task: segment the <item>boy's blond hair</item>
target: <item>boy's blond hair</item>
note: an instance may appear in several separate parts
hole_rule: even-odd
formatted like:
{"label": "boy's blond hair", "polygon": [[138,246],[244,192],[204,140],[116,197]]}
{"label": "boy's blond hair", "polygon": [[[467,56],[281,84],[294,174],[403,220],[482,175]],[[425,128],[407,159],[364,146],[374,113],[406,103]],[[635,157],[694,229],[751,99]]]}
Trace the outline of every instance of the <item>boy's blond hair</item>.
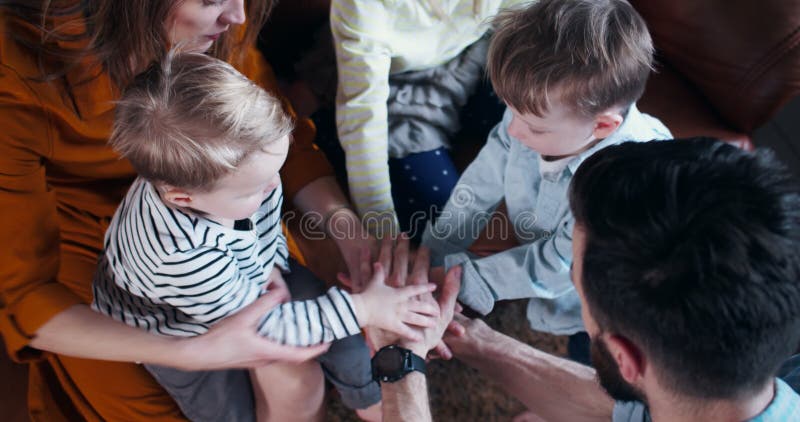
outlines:
{"label": "boy's blond hair", "polygon": [[203,54],[171,52],[161,63],[154,64],[127,88],[117,106],[113,129],[109,144],[131,162],[139,175],[153,182],[202,191],[211,190],[219,179],[234,170],[250,153],[261,150],[291,133],[293,126],[280,101],[263,90],[233,68],[230,64]]}
{"label": "boy's blond hair", "polygon": [[613,107],[627,108],[642,95],[653,61],[653,44],[644,20],[626,0],[541,0],[525,8],[505,10],[492,21],[496,30],[489,48],[487,70],[495,91],[507,104],[521,112],[542,116],[555,98],[581,115],[591,116]]}

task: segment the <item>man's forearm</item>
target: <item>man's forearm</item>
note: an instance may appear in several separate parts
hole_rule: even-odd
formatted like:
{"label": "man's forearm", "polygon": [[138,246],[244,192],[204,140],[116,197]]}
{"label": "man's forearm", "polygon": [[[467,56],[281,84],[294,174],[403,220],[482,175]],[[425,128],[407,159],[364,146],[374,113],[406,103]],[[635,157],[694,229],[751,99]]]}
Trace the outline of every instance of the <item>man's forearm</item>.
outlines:
{"label": "man's forearm", "polygon": [[383,412],[383,422],[390,422],[405,421],[414,422],[426,422],[431,421],[431,417],[427,387],[427,383],[425,375],[419,372],[412,372],[399,381],[392,383],[382,383],[381,387]]}
{"label": "man's forearm", "polygon": [[485,333],[489,338],[480,339],[481,347],[469,353],[460,354],[455,350],[456,358],[477,369],[486,377],[495,382],[509,394],[521,401],[529,409],[546,420],[593,421],[610,421],[612,414],[614,401],[601,389],[595,378],[595,372],[592,368],[543,352],[493,330],[486,329]]}

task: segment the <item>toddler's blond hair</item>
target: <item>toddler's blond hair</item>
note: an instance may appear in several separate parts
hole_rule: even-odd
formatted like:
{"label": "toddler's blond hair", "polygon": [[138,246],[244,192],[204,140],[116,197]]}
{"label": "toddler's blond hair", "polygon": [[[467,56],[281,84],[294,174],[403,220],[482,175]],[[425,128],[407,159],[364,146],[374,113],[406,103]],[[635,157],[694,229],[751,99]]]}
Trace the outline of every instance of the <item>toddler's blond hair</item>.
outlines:
{"label": "toddler's blond hair", "polygon": [[153,182],[202,191],[211,190],[219,179],[234,170],[250,153],[260,150],[290,134],[294,126],[279,100],[266,92],[225,62],[200,53],[185,53],[173,51],[161,62],[153,65],[126,88],[118,104],[112,134],[109,142],[112,147],[131,162],[139,175]]}

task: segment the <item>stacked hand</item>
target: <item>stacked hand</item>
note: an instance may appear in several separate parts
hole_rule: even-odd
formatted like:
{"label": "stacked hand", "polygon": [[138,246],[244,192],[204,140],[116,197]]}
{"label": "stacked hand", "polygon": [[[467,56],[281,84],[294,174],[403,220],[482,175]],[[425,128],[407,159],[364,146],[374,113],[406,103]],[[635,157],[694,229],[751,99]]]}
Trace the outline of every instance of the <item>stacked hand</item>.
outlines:
{"label": "stacked hand", "polygon": [[434,326],[439,316],[439,309],[435,302],[424,301],[416,299],[421,296],[430,296],[431,292],[436,289],[436,285],[428,283],[396,287],[392,287],[385,284],[386,274],[382,263],[374,263],[371,277],[365,289],[362,293],[352,295],[356,314],[362,327],[372,327],[387,331],[411,340],[418,341],[422,339],[419,329]]}
{"label": "stacked hand", "polygon": [[[410,250],[407,236],[402,235],[393,249],[393,239],[386,239],[382,242],[377,263],[373,266],[367,253],[363,254],[359,271],[361,279],[370,279],[370,284],[367,290],[383,284],[398,288],[403,288],[405,292],[414,292],[407,304],[408,309],[424,310],[429,318],[422,323],[409,327],[415,335],[403,334],[402,338],[392,331],[379,327],[367,327],[367,337],[376,349],[393,344],[398,344],[409,349],[422,356],[438,345],[443,345],[441,338],[452,319],[460,286],[460,268],[455,268],[447,273],[436,298],[432,294],[433,288],[427,288],[423,291],[415,288],[429,286],[428,279],[430,257],[427,248],[420,248],[410,264]],[[346,276],[339,278],[346,280]]]}
{"label": "stacked hand", "polygon": [[460,313],[456,313],[448,327],[447,331],[444,335],[443,340],[446,344],[448,349],[461,360],[469,361],[473,359],[479,359],[484,355],[485,349],[488,345],[496,344],[498,332],[491,328],[482,320],[478,318],[468,318]]}
{"label": "stacked hand", "polygon": [[339,279],[355,293],[360,293],[366,288],[372,272],[368,268],[366,272],[361,271],[360,267],[363,261],[363,255],[372,256],[377,253],[379,246],[378,240],[364,229],[358,216],[349,208],[341,208],[331,213],[324,229],[335,242],[344,260],[349,276]]}

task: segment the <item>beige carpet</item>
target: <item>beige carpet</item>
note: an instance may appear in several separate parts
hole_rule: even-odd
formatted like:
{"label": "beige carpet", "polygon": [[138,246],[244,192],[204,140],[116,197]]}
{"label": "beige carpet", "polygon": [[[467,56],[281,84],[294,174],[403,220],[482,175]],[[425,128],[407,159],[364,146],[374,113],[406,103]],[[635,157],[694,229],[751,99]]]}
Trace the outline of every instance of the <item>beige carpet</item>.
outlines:
{"label": "beige carpet", "polygon": [[[430,396],[434,421],[507,421],[525,409],[519,402],[503,393],[497,386],[490,383],[475,371],[456,361],[432,361],[428,367]],[[496,329],[542,350],[563,356],[566,352],[566,337],[558,337],[546,334],[533,332],[528,326],[525,316],[525,301],[515,301],[499,304],[494,311],[486,320],[489,325]],[[344,407],[332,397],[328,406],[328,421],[358,421],[353,412]]]}

